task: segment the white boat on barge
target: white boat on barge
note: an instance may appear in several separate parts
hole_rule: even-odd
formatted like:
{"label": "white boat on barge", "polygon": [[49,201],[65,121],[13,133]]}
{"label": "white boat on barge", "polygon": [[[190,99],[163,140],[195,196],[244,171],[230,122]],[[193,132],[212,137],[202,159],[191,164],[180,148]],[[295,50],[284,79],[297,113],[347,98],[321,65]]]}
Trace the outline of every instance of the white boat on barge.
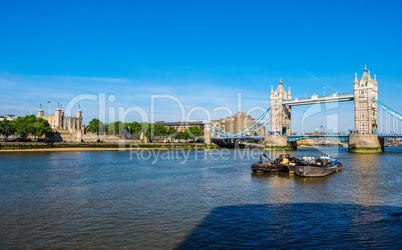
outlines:
{"label": "white boat on barge", "polygon": [[315,157],[303,157],[302,163],[295,166],[294,174],[298,176],[305,177],[322,177],[340,171],[342,168],[342,164],[335,159],[331,158],[330,154],[321,154],[320,159],[315,160]]}

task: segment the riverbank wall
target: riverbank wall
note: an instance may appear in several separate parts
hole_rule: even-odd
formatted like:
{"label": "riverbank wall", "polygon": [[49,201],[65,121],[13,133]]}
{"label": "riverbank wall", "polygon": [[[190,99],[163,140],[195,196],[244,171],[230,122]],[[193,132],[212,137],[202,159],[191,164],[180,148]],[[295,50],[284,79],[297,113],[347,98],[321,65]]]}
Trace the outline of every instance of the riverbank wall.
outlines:
{"label": "riverbank wall", "polygon": [[266,135],[264,140],[265,150],[297,150],[297,142],[292,142],[290,144],[287,140],[287,136],[285,135]]}
{"label": "riverbank wall", "polygon": [[174,150],[185,149],[205,149],[208,147],[203,143],[58,143],[24,142],[25,143],[17,142],[10,142],[6,143],[0,143],[0,152],[21,151],[52,151],[53,148],[56,151],[63,151],[64,148],[66,151],[70,151],[70,149],[74,149],[78,151],[82,149],[82,151],[95,149],[108,150],[130,150],[153,149],[170,149]]}
{"label": "riverbank wall", "polygon": [[384,138],[379,138],[377,134],[350,134],[349,137],[349,152],[354,153],[380,153],[384,152]]}

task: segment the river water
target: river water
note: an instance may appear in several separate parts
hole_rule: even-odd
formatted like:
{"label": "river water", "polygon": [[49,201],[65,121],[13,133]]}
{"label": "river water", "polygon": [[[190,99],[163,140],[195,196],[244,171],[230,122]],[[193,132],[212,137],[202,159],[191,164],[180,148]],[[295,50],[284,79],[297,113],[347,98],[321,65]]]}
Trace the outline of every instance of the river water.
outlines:
{"label": "river water", "polygon": [[[125,152],[113,151],[91,152],[18,152],[0,154],[0,248],[92,248],[169,249],[213,248],[224,249],[305,247],[334,248],[376,248],[397,249],[402,247],[402,162],[402,148],[387,148],[385,154],[348,154],[345,149],[321,149],[332,153],[343,165],[343,171],[323,178],[307,179],[282,173],[268,174],[254,174],[250,169],[251,163],[258,161],[259,151],[238,150],[184,151],[145,151]],[[321,151],[314,149],[302,149],[291,153],[299,158],[305,155],[318,157]]]}

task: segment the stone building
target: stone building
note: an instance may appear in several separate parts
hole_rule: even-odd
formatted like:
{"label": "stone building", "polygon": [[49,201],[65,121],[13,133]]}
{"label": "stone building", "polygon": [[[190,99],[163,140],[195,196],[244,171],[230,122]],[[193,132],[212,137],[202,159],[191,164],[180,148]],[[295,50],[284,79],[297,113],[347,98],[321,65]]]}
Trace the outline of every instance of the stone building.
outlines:
{"label": "stone building", "polygon": [[70,116],[65,116],[64,113],[61,108],[57,108],[55,112],[55,115],[45,116],[44,117],[44,112],[42,108],[40,108],[38,112],[38,117],[42,118],[48,121],[50,125],[53,130],[69,130],[67,131],[76,130],[82,130],[83,125],[82,122],[82,112],[80,109],[77,111],[77,115],[76,117]]}
{"label": "stone building", "polygon": [[372,100],[372,98],[378,99],[378,86],[375,74],[373,80],[370,75],[370,71],[367,72],[366,66],[362,77],[359,82],[357,77],[357,73],[355,73],[354,88],[355,119],[355,129],[361,134],[377,134],[378,126],[378,122],[377,103]]}
{"label": "stone building", "polygon": [[65,116],[63,111],[59,106],[55,111],[55,115],[44,116],[44,112],[42,106],[38,111],[38,117],[42,118],[48,121],[49,124],[55,134],[55,138],[52,140],[59,141],[70,141],[81,142],[82,135],[83,129],[82,114],[82,110],[78,109],[76,117],[70,116]]}
{"label": "stone building", "polygon": [[[218,123],[220,128],[221,128],[227,132],[232,133],[236,133],[244,129],[250,125],[251,124],[255,122],[255,119],[250,116],[249,114],[242,112],[238,112],[232,116],[225,119],[220,119],[212,122]],[[259,131],[256,133],[259,135],[265,135],[266,131],[265,127],[264,127]],[[258,126],[263,124],[259,124],[255,127],[260,127]]]}
{"label": "stone building", "polygon": [[286,135],[291,133],[291,107],[288,107],[282,104],[283,99],[291,99],[291,95],[290,86],[288,92],[284,89],[281,79],[275,92],[272,85],[271,88],[270,98],[271,114],[271,131],[274,133],[278,133],[282,135]]}

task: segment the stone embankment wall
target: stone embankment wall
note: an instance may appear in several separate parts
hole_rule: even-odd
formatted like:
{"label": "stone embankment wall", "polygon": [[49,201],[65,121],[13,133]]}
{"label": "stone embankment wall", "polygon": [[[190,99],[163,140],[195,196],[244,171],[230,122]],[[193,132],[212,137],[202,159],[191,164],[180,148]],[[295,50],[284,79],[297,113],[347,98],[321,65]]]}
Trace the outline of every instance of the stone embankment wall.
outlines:
{"label": "stone embankment wall", "polygon": [[51,149],[76,148],[77,150],[94,149],[92,148],[109,149],[135,150],[142,149],[170,149],[174,150],[185,149],[189,149],[200,150],[208,148],[204,143],[126,143],[66,143],[62,142],[54,143],[32,142],[7,142],[5,143],[0,143],[0,151],[16,150],[40,150],[45,149],[46,151]]}
{"label": "stone embankment wall", "polygon": [[383,138],[379,138],[378,135],[374,134],[350,134],[349,137],[349,152],[360,153],[375,153],[384,152],[384,140]]}
{"label": "stone embankment wall", "polygon": [[288,144],[286,135],[266,135],[264,140],[264,144],[267,149],[278,149],[291,150],[292,148],[292,146]]}

